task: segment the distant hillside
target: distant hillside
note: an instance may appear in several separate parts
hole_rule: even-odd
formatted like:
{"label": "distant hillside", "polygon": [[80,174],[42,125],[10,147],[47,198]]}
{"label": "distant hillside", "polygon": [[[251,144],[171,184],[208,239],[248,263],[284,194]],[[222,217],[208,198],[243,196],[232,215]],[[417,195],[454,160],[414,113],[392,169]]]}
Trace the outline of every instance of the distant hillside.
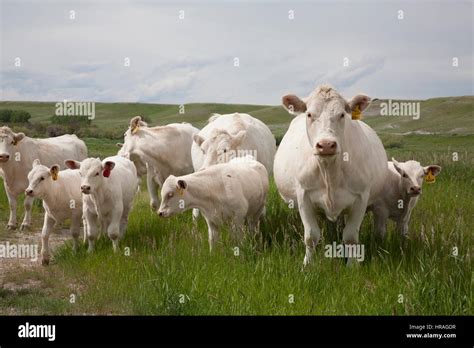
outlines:
{"label": "distant hillside", "polygon": [[[198,103],[185,105],[185,114],[179,114],[179,105],[131,103],[96,103],[96,118],[93,123],[100,127],[121,127],[125,130],[131,117],[138,115],[144,115],[151,120],[153,125],[161,125],[174,122],[189,122],[198,127],[204,126],[212,113],[219,113],[246,112],[268,124],[276,136],[284,133],[292,117],[280,106],[256,105]],[[399,134],[433,134],[474,134],[474,96],[465,96],[463,97],[454,97],[436,98],[420,101],[420,117],[417,121],[408,116],[380,116],[380,104],[386,101],[375,101],[364,115],[364,121],[373,127],[377,132]],[[1,101],[0,109],[21,109],[29,112],[32,117],[30,122],[48,123],[50,117],[54,115],[55,109],[55,102],[15,102]]]}

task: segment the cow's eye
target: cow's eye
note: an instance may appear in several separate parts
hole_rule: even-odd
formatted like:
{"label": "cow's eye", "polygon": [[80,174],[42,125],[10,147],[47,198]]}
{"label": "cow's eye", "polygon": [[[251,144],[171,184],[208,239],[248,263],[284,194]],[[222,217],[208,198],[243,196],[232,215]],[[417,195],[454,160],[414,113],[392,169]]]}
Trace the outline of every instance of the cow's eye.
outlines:
{"label": "cow's eye", "polygon": [[312,117],[311,113],[308,112],[307,115],[308,118],[311,118]]}
{"label": "cow's eye", "polygon": [[403,173],[403,177],[405,178],[409,178],[408,177],[406,173]]}
{"label": "cow's eye", "polygon": [[341,113],[340,117],[341,119],[344,118],[345,114],[343,113]]}
{"label": "cow's eye", "polygon": [[168,196],[170,198],[172,198],[174,194],[172,192],[168,193],[167,197]]}
{"label": "cow's eye", "polygon": [[99,176],[99,172],[98,171],[95,175],[95,176]]}
{"label": "cow's eye", "polygon": [[43,181],[44,179],[44,177],[42,177],[41,176],[40,181]]}
{"label": "cow's eye", "polygon": [[226,153],[227,151],[227,149],[224,149],[223,152]]}

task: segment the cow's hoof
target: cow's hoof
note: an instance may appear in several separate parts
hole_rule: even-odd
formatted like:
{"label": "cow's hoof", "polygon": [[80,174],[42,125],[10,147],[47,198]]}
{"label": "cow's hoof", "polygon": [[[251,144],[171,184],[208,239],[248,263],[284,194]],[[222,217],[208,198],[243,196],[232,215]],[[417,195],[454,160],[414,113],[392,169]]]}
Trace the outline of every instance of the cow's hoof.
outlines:
{"label": "cow's hoof", "polygon": [[10,222],[7,226],[7,230],[15,230],[17,229],[17,225],[15,224],[10,224]]}
{"label": "cow's hoof", "polygon": [[20,231],[30,231],[31,229],[31,224],[22,224],[20,227]]}
{"label": "cow's hoof", "polygon": [[42,266],[48,266],[50,262],[50,259],[48,258],[42,258]]}

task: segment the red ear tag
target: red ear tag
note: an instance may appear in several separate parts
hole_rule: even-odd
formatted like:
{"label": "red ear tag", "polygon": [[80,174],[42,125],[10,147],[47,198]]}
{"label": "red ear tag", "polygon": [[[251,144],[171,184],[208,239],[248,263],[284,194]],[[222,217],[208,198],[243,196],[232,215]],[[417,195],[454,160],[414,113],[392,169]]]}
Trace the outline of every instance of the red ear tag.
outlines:
{"label": "red ear tag", "polygon": [[109,169],[104,169],[103,174],[104,177],[109,177],[111,172]]}

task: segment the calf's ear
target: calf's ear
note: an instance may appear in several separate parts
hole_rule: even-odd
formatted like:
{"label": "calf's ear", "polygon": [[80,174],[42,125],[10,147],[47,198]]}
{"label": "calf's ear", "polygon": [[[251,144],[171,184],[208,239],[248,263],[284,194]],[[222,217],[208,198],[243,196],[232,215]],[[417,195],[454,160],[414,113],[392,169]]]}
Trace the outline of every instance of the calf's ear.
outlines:
{"label": "calf's ear", "polygon": [[398,161],[396,161],[392,156],[392,162],[394,167],[400,175],[403,175],[403,171]]}
{"label": "calf's ear", "polygon": [[193,139],[195,143],[199,146],[203,145],[201,144],[206,140],[203,137],[196,133],[196,134],[193,135]]}
{"label": "calf's ear", "polygon": [[441,167],[437,165],[430,165],[423,168],[424,169],[424,173],[427,174],[431,171],[431,173],[435,176],[436,176],[440,173],[441,169]]}
{"label": "calf's ear", "polygon": [[17,133],[13,135],[13,145],[17,145],[25,136],[25,134],[21,132],[19,133]]}
{"label": "calf's ear", "polygon": [[357,107],[360,112],[361,112],[368,108],[371,102],[371,98],[368,96],[363,94],[359,94],[355,96],[349,101],[349,107],[351,111],[357,111]]}
{"label": "calf's ear", "polygon": [[109,177],[111,172],[115,166],[115,163],[112,161],[106,161],[103,167],[103,176],[105,177]]}
{"label": "calf's ear", "polygon": [[58,164],[54,164],[56,165],[51,166],[50,171],[51,176],[53,181],[56,181],[58,178],[60,168]]}
{"label": "calf's ear", "polygon": [[282,97],[282,104],[287,111],[291,114],[296,115],[305,112],[307,109],[306,103],[298,97],[295,95],[290,94]]}
{"label": "calf's ear", "polygon": [[72,169],[80,169],[81,163],[77,161],[73,160],[67,160],[64,162],[67,168]]}
{"label": "calf's ear", "polygon": [[186,189],[187,187],[187,182],[181,179],[177,181],[177,189],[182,190]]}

